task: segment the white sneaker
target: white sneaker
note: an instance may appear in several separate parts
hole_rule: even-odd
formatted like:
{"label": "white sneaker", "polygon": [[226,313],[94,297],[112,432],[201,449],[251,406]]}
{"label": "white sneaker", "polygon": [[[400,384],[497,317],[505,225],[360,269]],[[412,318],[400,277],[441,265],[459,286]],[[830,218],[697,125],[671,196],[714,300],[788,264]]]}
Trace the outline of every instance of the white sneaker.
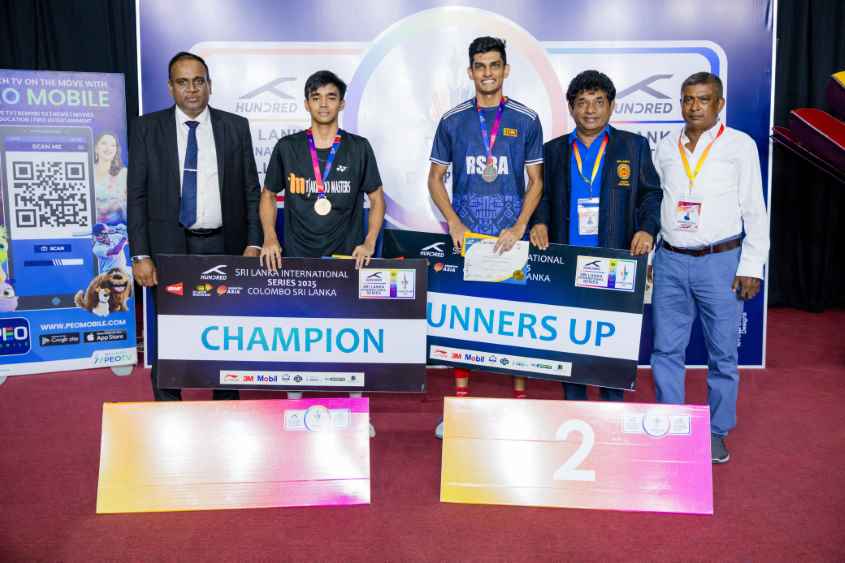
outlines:
{"label": "white sneaker", "polygon": [[370,423],[369,426],[369,436],[371,439],[375,437],[376,435],[376,431],[372,423]]}
{"label": "white sneaker", "polygon": [[444,431],[444,421],[441,419],[435,430],[435,435],[437,439],[443,439]]}
{"label": "white sneaker", "polygon": [[301,392],[287,392],[287,399],[290,400],[299,400],[303,398],[303,393]]}

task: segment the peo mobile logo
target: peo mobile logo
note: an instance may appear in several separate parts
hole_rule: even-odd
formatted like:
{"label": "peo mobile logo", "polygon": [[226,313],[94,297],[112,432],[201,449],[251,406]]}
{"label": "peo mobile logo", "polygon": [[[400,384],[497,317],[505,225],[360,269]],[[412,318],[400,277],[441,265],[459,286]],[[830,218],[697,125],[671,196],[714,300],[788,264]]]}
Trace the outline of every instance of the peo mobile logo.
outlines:
{"label": "peo mobile logo", "polygon": [[29,322],[25,319],[20,317],[0,318],[0,356],[21,355],[29,353],[31,349],[30,330]]}
{"label": "peo mobile logo", "polygon": [[137,357],[135,349],[123,349],[121,350],[97,350],[92,354],[94,366],[127,365],[131,365],[137,363]]}

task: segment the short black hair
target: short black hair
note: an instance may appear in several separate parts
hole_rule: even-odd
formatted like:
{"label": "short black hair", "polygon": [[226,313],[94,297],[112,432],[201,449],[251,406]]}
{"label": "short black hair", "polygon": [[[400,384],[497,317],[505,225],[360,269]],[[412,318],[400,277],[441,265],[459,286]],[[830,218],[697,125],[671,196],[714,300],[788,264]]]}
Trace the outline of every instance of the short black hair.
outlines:
{"label": "short black hair", "polygon": [[606,75],[596,70],[587,70],[580,73],[572,79],[568,87],[566,95],[567,100],[570,107],[574,106],[574,103],[579,94],[583,92],[589,92],[601,90],[605,92],[609,102],[615,101],[616,93],[616,89],[610,78]]}
{"label": "short black hair", "polygon": [[469,66],[472,67],[475,54],[481,54],[493,51],[499,52],[502,58],[503,63],[507,65],[506,47],[506,43],[503,39],[486,36],[475,38],[468,47],[469,62]]}
{"label": "short black hair", "polygon": [[182,51],[173,56],[170,61],[168,67],[168,80],[172,80],[172,68],[174,64],[182,60],[194,60],[200,62],[204,67],[206,74],[206,79],[210,82],[210,74],[208,66],[204,60],[204,59],[199,56],[189,52]]}
{"label": "short black hair", "polygon": [[347,84],[334,73],[327,70],[321,70],[311,74],[306,81],[304,89],[305,99],[307,100],[313,92],[322,87],[328,85],[335,85],[339,91],[340,99],[343,100],[347,89]]}
{"label": "short black hair", "polygon": [[707,72],[699,72],[693,74],[683,81],[681,88],[681,93],[683,93],[684,89],[689,86],[701,84],[710,84],[715,86],[716,91],[718,98],[723,98],[723,85],[721,79],[715,74]]}

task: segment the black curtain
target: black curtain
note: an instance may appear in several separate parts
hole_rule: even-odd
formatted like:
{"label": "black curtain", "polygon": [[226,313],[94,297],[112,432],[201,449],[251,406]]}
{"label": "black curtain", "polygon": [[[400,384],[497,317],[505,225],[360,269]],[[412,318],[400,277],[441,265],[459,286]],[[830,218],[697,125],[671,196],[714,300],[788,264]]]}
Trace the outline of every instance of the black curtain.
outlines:
{"label": "black curtain", "polygon": [[[845,221],[845,186],[776,144],[773,150],[772,191],[771,203],[770,304],[796,307],[813,311],[845,306],[845,238],[837,227],[837,221]],[[841,0],[780,0],[778,12],[775,115],[775,124],[787,126],[790,109],[812,107],[829,110],[824,95],[830,74],[845,69],[845,3]]]}
{"label": "black curtain", "polygon": [[[770,304],[791,306],[817,311],[827,308],[845,306],[845,238],[836,231],[836,220],[845,221],[845,187],[781,148],[774,147],[771,206],[772,246],[770,257]],[[127,109],[130,131],[138,111],[137,64],[135,48],[135,6],[132,0],[3,0],[0,4],[0,68],[124,73],[126,79]],[[845,0],[779,0],[778,9],[775,122],[786,126],[790,109],[797,107],[826,107],[824,91],[829,74],[845,68]]]}
{"label": "black curtain", "polygon": [[124,74],[125,80],[128,122],[130,127],[138,113],[138,94],[135,17],[135,2],[130,0],[3,0],[0,4],[0,68],[12,69],[105,72]]}

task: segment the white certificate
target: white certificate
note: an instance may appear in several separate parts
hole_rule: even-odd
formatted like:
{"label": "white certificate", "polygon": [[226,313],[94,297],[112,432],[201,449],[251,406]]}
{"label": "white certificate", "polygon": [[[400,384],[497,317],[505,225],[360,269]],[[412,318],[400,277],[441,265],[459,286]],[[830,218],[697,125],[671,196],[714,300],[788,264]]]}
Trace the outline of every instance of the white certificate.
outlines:
{"label": "white certificate", "polygon": [[464,267],[464,281],[500,282],[515,278],[519,280],[524,276],[523,271],[528,259],[529,245],[528,241],[518,241],[509,251],[499,254],[493,250],[498,239],[492,238],[470,240],[471,244],[467,244],[466,249]]}

